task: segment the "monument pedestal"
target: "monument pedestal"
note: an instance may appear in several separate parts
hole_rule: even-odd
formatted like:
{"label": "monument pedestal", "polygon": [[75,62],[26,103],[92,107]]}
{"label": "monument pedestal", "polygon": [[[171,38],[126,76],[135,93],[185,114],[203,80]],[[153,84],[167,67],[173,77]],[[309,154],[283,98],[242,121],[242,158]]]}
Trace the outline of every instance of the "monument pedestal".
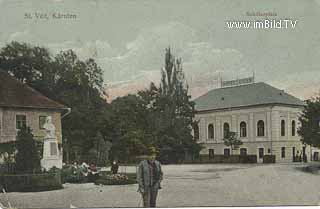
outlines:
{"label": "monument pedestal", "polygon": [[57,141],[55,137],[51,137],[53,138],[46,138],[44,139],[43,150],[43,157],[41,161],[41,166],[47,170],[55,166],[56,167],[61,169],[62,167],[62,154],[59,152],[58,145]]}

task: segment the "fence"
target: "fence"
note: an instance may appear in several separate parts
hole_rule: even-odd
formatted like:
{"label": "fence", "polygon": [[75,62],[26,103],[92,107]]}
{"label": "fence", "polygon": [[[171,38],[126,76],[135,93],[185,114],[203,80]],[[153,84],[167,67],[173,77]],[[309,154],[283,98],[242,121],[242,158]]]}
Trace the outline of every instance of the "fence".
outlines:
{"label": "fence", "polygon": [[4,174],[15,173],[15,163],[2,163],[4,164],[0,164],[0,174]]}

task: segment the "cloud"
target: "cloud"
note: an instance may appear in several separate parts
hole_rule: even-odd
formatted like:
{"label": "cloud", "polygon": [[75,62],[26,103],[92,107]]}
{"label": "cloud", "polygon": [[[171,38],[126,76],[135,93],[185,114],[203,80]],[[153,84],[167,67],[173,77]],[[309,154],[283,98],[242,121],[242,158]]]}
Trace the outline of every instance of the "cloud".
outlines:
{"label": "cloud", "polygon": [[29,41],[33,39],[33,37],[29,30],[25,30],[21,31],[18,31],[13,33],[9,35],[8,35],[6,43],[7,42],[17,41],[22,42],[31,42]]}
{"label": "cloud", "polygon": [[95,40],[97,41],[89,41],[85,42],[83,41],[77,40],[75,41],[68,41],[60,43],[53,43],[47,44],[47,47],[52,50],[53,53],[58,53],[59,51],[71,49],[74,50],[80,59],[94,58],[97,59],[114,56],[115,52],[107,41]]}
{"label": "cloud", "polygon": [[[248,74],[247,66],[243,55],[240,51],[231,48],[223,49],[217,48],[211,43],[199,40],[195,30],[189,26],[175,22],[154,27],[149,30],[145,30],[138,35],[136,39],[126,44],[126,52],[117,56],[104,58],[102,62],[108,78],[106,78],[107,82],[118,81],[125,81],[125,88],[130,84],[131,79],[133,88],[128,88],[132,93],[138,89],[134,89],[142,86],[147,87],[151,81],[158,83],[160,80],[160,70],[164,64],[164,58],[165,48],[170,46],[174,55],[182,58],[184,70],[190,87],[196,89],[200,87],[212,88],[220,82],[219,75],[223,75],[226,78],[234,78],[243,74]],[[116,88],[124,88],[121,84],[111,87],[117,92]],[[140,82],[143,85],[136,85]]]}

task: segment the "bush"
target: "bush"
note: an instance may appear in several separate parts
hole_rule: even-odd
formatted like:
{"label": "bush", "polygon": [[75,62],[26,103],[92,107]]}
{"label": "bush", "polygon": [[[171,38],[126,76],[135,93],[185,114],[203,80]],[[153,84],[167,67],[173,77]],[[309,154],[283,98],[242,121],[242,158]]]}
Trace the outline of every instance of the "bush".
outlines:
{"label": "bush", "polygon": [[18,132],[16,144],[16,149],[17,147],[18,152],[16,156],[16,172],[21,173],[35,173],[38,169],[38,172],[41,168],[40,163],[40,155],[37,149],[36,143],[34,139],[34,137],[30,128],[28,127],[22,127]]}
{"label": "bush", "polygon": [[210,159],[209,156],[210,155],[200,155],[200,158],[195,160],[190,161],[186,161],[183,163],[257,163],[257,156],[255,155],[232,155],[228,156],[222,155],[214,155],[214,157]]}
{"label": "bush", "polygon": [[263,158],[263,163],[275,163],[276,161],[276,156],[274,155],[264,155]]}
{"label": "bush", "polygon": [[61,178],[60,173],[46,173],[44,174],[34,174],[12,175],[4,175],[0,176],[0,184],[6,191],[7,192],[33,192],[46,191],[59,189],[63,188],[61,182]]}
{"label": "bush", "polygon": [[76,169],[69,165],[65,166],[63,166],[63,167],[60,172],[61,172],[61,179],[62,183],[85,183],[87,179],[86,178],[81,172],[82,171],[81,168]]}
{"label": "bush", "polygon": [[111,175],[101,176],[100,176],[98,180],[95,181],[95,184],[98,185],[102,184],[103,185],[118,185],[135,184],[136,182],[136,174],[109,174]]}

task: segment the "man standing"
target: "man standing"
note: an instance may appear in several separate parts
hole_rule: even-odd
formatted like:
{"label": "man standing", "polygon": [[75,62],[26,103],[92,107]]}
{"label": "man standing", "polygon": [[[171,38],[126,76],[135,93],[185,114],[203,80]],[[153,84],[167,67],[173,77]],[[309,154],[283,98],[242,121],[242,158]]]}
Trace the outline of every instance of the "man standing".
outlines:
{"label": "man standing", "polygon": [[146,207],[156,207],[156,200],[158,192],[158,189],[162,189],[161,188],[160,184],[163,178],[163,174],[161,169],[161,165],[159,161],[155,160],[156,156],[156,152],[154,151],[153,151],[147,160],[145,160],[141,161],[138,167],[137,174],[137,180],[139,187],[137,191],[141,193],[143,200],[143,206]]}

